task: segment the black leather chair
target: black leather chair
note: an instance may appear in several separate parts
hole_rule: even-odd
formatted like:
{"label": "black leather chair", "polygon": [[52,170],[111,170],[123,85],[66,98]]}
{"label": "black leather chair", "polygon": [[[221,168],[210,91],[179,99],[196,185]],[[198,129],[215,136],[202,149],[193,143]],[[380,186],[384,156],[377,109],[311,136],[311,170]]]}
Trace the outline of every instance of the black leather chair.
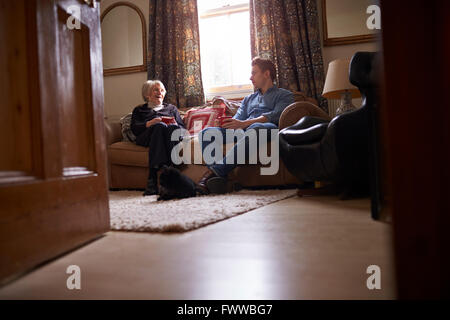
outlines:
{"label": "black leather chair", "polygon": [[295,124],[280,131],[279,135],[280,143],[280,154],[283,161],[289,171],[300,180],[305,182],[322,181],[333,181],[339,190],[351,195],[369,194],[370,188],[371,157],[373,156],[373,121],[374,109],[377,102],[378,74],[377,53],[369,52],[358,52],[352,58],[349,72],[350,82],[361,90],[363,102],[359,109],[336,116],[330,122],[320,118],[305,116]]}

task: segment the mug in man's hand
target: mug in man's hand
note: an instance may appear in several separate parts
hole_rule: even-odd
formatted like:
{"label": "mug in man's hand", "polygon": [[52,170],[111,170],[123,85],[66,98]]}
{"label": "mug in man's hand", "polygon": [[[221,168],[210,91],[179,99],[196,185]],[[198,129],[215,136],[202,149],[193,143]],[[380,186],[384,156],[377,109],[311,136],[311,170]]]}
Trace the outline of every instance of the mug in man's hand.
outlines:
{"label": "mug in man's hand", "polygon": [[234,117],[230,116],[220,116],[222,117],[218,117],[219,122],[220,126],[221,128],[225,122],[226,119],[230,119]]}

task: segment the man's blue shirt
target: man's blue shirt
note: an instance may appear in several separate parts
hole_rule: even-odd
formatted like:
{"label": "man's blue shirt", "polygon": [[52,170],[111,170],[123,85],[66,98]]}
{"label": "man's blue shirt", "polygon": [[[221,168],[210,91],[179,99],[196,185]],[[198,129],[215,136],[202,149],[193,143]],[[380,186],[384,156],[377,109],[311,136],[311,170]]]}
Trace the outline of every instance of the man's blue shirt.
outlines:
{"label": "man's blue shirt", "polygon": [[265,116],[269,122],[273,123],[278,126],[280,116],[283,110],[289,105],[294,102],[294,96],[290,91],[274,86],[266,91],[263,95],[259,89],[255,92],[245,98],[237,112],[233,118],[240,120],[245,120],[257,118],[261,116]]}

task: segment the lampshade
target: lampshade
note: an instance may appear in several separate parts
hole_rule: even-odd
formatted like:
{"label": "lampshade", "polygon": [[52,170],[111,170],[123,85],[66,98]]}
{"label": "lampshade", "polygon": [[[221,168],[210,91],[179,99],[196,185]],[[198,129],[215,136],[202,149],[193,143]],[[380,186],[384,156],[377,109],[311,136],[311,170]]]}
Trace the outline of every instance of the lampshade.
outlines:
{"label": "lampshade", "polygon": [[350,92],[353,99],[361,96],[360,92],[357,87],[353,86],[349,81],[349,69],[350,59],[338,59],[329,63],[329,65],[322,95],[326,98],[333,99],[341,99],[341,93],[345,92],[346,90]]}

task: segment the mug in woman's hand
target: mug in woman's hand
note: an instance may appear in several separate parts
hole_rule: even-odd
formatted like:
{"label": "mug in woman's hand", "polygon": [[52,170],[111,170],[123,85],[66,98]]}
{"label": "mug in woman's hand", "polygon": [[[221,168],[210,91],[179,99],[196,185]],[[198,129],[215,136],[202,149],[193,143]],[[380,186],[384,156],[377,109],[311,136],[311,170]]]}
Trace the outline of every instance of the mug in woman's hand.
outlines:
{"label": "mug in woman's hand", "polygon": [[173,117],[167,116],[163,116],[161,117],[162,121],[163,122],[168,125],[171,124],[176,124],[175,118]]}

